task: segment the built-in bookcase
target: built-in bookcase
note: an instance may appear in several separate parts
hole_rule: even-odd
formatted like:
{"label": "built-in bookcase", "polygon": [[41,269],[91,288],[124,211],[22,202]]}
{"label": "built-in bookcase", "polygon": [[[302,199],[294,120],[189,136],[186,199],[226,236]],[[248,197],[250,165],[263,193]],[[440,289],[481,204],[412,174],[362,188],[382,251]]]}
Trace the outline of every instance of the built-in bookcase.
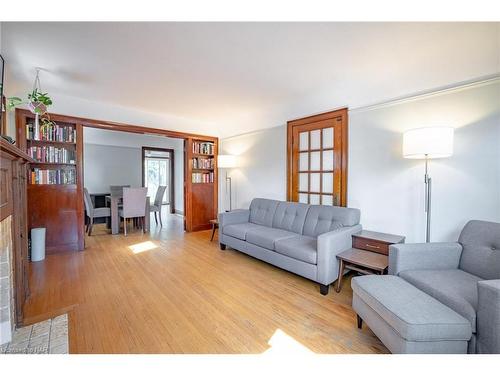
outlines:
{"label": "built-in bookcase", "polygon": [[212,138],[203,139],[189,138],[185,140],[186,168],[186,180],[185,193],[187,198],[185,202],[185,211],[192,213],[186,216],[186,230],[193,231],[207,229],[211,227],[209,220],[217,218],[217,201],[218,197],[217,186],[217,160],[218,144],[216,139]]}
{"label": "built-in bookcase", "polygon": [[28,183],[28,219],[29,228],[38,227],[46,227],[46,245],[48,253],[71,250],[84,250],[84,240],[83,175],[83,129],[79,119],[60,115],[50,114],[50,119],[52,123],[48,124],[41,121],[35,124],[35,115],[26,110],[16,109],[17,142],[19,147],[35,160],[29,167],[27,179]]}
{"label": "built-in bookcase", "polygon": [[215,143],[211,142],[194,140],[192,143],[192,159],[191,157],[192,170],[191,175],[192,183],[214,183],[215,155]]}

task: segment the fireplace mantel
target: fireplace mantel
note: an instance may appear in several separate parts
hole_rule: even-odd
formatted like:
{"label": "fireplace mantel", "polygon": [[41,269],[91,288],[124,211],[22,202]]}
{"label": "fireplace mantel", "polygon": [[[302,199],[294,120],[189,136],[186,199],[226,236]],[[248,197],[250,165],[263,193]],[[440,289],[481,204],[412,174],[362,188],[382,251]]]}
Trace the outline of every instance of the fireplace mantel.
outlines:
{"label": "fireplace mantel", "polygon": [[9,342],[13,327],[23,326],[23,307],[28,291],[28,240],[26,195],[27,187],[27,164],[33,161],[29,156],[15,146],[0,137],[0,229],[1,233],[0,250],[0,280],[2,287],[2,296],[8,295],[8,298],[2,298],[0,307],[2,311],[0,322],[2,341]]}

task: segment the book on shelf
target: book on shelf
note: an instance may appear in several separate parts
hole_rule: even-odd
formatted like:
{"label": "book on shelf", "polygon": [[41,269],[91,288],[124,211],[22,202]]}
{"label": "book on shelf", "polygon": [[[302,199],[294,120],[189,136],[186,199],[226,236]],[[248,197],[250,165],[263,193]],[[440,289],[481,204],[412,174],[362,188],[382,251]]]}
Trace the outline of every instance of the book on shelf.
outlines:
{"label": "book on shelf", "polygon": [[200,154],[213,155],[214,153],[214,143],[210,142],[194,142],[193,145],[193,153]]}
{"label": "book on shelf", "polygon": [[193,169],[213,169],[214,167],[214,158],[195,158],[193,159],[192,160],[192,165]]}
{"label": "book on shelf", "polygon": [[67,142],[76,143],[76,128],[72,126],[65,125],[51,124],[44,124],[26,123],[26,136],[28,140],[47,141]]}
{"label": "book on shelf", "polygon": [[38,162],[47,163],[56,163],[75,164],[76,156],[74,150],[69,150],[63,147],[49,146],[31,146],[27,151],[28,155]]}
{"label": "book on shelf", "polygon": [[212,172],[208,173],[192,173],[192,183],[213,183],[214,181],[214,173]]}
{"label": "book on shelf", "polygon": [[46,169],[34,168],[31,172],[30,179],[30,183],[34,185],[47,184],[51,185],[56,184],[62,185],[63,184],[76,184],[76,169]]}

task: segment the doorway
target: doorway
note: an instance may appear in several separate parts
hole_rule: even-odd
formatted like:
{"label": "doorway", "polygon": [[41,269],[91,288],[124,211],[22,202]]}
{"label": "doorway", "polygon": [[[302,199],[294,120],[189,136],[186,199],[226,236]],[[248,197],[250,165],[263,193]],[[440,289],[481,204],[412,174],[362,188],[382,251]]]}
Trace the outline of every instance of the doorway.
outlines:
{"label": "doorway", "polygon": [[166,186],[166,190],[161,205],[168,205],[170,213],[175,213],[175,192],[174,153],[173,149],[164,148],[142,147],[142,185],[148,189],[148,196],[154,197],[157,191],[159,186]]}
{"label": "doorway", "polygon": [[346,206],[347,202],[347,120],[347,108],[338,110],[287,122],[288,124],[287,131],[288,135],[287,160],[287,200],[309,204],[323,205]]}

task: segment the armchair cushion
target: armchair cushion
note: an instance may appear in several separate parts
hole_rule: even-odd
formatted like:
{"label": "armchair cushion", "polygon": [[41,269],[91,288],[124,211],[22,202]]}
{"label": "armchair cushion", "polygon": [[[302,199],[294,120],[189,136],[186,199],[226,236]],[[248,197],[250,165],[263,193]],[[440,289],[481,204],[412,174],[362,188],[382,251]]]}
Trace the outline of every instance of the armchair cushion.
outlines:
{"label": "armchair cushion", "polygon": [[252,229],[255,229],[257,228],[262,227],[256,224],[245,222],[247,223],[243,223],[226,225],[222,228],[222,233],[229,236],[242,240],[246,240],[246,233]]}
{"label": "armchair cushion", "polygon": [[398,244],[389,246],[389,266],[388,273],[396,276],[401,272],[406,270],[439,269],[457,269],[460,259],[462,248],[460,244],[454,243],[431,243],[409,244]]}
{"label": "armchair cushion", "polygon": [[460,262],[460,268],[468,272],[487,280],[500,279],[500,223],[489,222],[476,220],[472,220],[467,223],[461,233],[458,241],[464,248]]}
{"label": "armchair cushion", "polygon": [[476,332],[476,313],[478,301],[477,283],[482,279],[458,269],[448,269],[446,270],[407,270],[399,273],[400,277],[424,292],[428,294],[455,311],[468,320],[471,324],[472,332]]}
{"label": "armchair cushion", "polygon": [[290,238],[278,240],[275,244],[275,250],[279,253],[307,263],[313,264],[317,264],[317,242],[316,238],[305,236],[298,236]]}
{"label": "armchair cushion", "polygon": [[500,353],[500,279],[495,280],[490,280],[480,281],[478,284],[478,298],[477,321],[478,340],[477,341],[477,353]]}

